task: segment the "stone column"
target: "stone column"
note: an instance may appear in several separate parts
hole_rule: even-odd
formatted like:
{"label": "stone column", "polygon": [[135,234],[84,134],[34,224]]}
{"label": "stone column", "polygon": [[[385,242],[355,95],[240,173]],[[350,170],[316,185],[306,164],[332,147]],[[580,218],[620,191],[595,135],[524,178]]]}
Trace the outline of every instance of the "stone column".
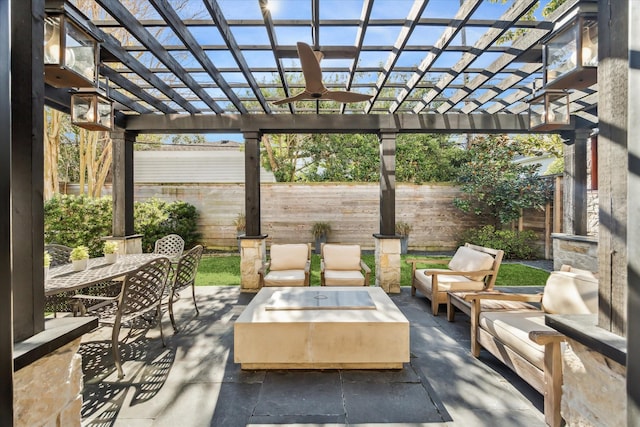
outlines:
{"label": "stone column", "polygon": [[240,251],[241,263],[240,267],[241,277],[241,292],[245,293],[259,292],[260,286],[258,271],[266,260],[266,236],[255,237],[245,236],[240,236]]}
{"label": "stone column", "polygon": [[81,416],[83,382],[82,377],[82,357],[77,353],[82,339],[77,339],[29,365],[17,371],[14,378],[14,426],[18,427],[43,426],[80,426]]}
{"label": "stone column", "polygon": [[399,236],[390,236],[374,235],[375,239],[375,262],[376,271],[375,284],[383,289],[387,293],[391,293],[396,294],[401,292],[400,282],[401,276],[401,246]]}
{"label": "stone column", "polygon": [[563,354],[563,381],[561,405],[561,414],[568,426],[609,426],[614,427],[626,425],[626,400],[625,395],[626,373],[625,367],[601,354],[575,341],[570,339],[567,347]]}

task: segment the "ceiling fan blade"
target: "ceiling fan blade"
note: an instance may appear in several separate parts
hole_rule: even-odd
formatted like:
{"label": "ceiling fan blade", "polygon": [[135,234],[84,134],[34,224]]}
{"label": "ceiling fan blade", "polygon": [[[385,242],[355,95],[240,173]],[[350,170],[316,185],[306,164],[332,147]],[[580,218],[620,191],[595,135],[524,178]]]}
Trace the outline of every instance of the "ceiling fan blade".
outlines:
{"label": "ceiling fan blade", "polygon": [[314,52],[310,46],[302,42],[298,42],[297,45],[298,53],[306,85],[306,90],[311,93],[321,93],[326,90],[322,82],[322,72],[317,58]]}
{"label": "ceiling fan blade", "polygon": [[294,102],[300,100],[309,99],[313,99],[308,91],[304,90],[306,91],[301,92],[298,94],[288,98],[283,99],[273,102],[274,105],[281,105],[281,104]]}
{"label": "ceiling fan blade", "polygon": [[330,99],[339,102],[346,103],[355,102],[359,102],[368,100],[373,96],[354,92],[340,91],[328,91],[322,95],[320,99]]}

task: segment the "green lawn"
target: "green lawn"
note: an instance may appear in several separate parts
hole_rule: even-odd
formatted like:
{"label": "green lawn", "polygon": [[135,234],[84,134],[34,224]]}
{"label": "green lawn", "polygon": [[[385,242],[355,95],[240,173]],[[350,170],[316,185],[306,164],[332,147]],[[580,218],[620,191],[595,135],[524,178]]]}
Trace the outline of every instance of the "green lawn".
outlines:
{"label": "green lawn", "polygon": [[[196,279],[196,285],[200,286],[209,285],[240,285],[240,255],[204,255],[201,261]],[[549,273],[545,271],[519,264],[508,264],[502,263],[495,286],[544,286]],[[312,258],[311,273],[311,285],[316,286],[320,284],[320,256],[313,254]],[[401,270],[401,286],[411,286],[411,266],[402,261]],[[371,284],[375,284],[375,255],[363,255],[363,259],[372,269]],[[422,258],[412,255],[403,255],[402,258]]]}

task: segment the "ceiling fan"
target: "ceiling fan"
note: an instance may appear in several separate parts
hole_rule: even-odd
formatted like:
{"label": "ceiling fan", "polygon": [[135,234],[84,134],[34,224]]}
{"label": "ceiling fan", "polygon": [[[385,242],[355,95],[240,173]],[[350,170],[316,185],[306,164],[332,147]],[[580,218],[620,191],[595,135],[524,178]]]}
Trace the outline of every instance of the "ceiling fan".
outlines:
{"label": "ceiling fan", "polygon": [[275,105],[303,100],[319,100],[323,99],[336,101],[341,103],[360,102],[370,99],[373,96],[347,91],[330,90],[325,87],[322,81],[322,72],[320,66],[320,61],[324,55],[321,52],[315,51],[307,44],[302,42],[297,42],[297,49],[301,64],[305,83],[305,91],[291,97],[279,100],[274,102]]}

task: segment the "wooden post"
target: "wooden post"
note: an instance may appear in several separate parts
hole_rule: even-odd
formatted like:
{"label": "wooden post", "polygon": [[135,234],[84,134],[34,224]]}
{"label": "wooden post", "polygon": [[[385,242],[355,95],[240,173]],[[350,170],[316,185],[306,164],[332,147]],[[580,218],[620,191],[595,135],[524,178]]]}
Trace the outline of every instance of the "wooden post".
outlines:
{"label": "wooden post", "polygon": [[112,235],[115,237],[122,237],[134,235],[134,164],[133,147],[136,138],[136,134],[132,132],[117,129],[111,132],[113,157],[112,170],[113,174],[112,197],[113,208]]}
{"label": "wooden post", "polygon": [[[640,135],[640,100],[635,92],[633,96],[628,97],[628,128],[626,134],[634,136],[628,140],[628,188],[627,193],[628,203],[627,246],[628,250],[627,269],[628,274],[627,323],[627,426],[640,427],[640,381],[636,381],[640,376],[640,310],[640,199],[637,192],[640,187],[640,139],[636,136]],[[628,22],[629,26],[629,50],[633,56],[629,58],[629,69],[628,94],[640,87],[640,69],[638,63],[640,52],[640,2],[632,0],[629,4]]]}
{"label": "wooden post", "polygon": [[379,135],[380,141],[380,234],[384,236],[391,236],[395,235],[395,162],[396,134],[395,130],[391,131],[381,130]]}
{"label": "wooden post", "polygon": [[44,236],[43,179],[44,95],[43,73],[44,0],[32,0],[23,2],[15,1],[11,3],[11,118],[11,183],[12,207],[11,228],[13,271],[12,276],[14,341],[21,341],[44,330],[44,281],[43,258]]}
{"label": "wooden post", "polygon": [[[13,426],[13,398],[14,394],[13,383],[13,335],[11,241],[11,126],[12,122],[11,99],[10,38],[12,23],[8,1],[0,1],[0,425]],[[19,7],[14,0],[13,8]]]}
{"label": "wooden post", "polygon": [[563,176],[557,176],[555,180],[554,198],[553,211],[553,233],[559,233],[563,232],[562,224],[563,212]]}
{"label": "wooden post", "polygon": [[545,259],[551,259],[551,243],[552,221],[551,215],[552,213],[552,206],[549,201],[545,206],[544,236],[544,245]]}
{"label": "wooden post", "polygon": [[[598,244],[599,276],[599,327],[623,336],[626,332],[627,252],[627,217],[628,137],[633,134],[628,133],[628,113],[627,105],[628,93],[629,53],[628,49],[629,1],[616,2],[616,7],[611,7],[610,2],[598,2],[599,59],[598,70],[598,104],[599,134],[598,139],[599,191],[599,229]],[[631,121],[639,118],[629,116]]]}
{"label": "wooden post", "polygon": [[260,156],[259,145],[261,137],[261,133],[256,131],[242,132],[245,139],[245,202],[246,224],[246,237],[257,237],[261,235],[260,208]]}

